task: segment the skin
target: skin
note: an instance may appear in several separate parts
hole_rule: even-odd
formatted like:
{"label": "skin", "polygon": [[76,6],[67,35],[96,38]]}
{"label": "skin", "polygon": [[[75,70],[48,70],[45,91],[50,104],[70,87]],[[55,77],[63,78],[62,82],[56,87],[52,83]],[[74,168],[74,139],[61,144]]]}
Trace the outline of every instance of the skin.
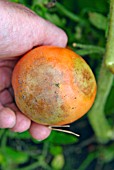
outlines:
{"label": "skin", "polygon": [[24,54],[30,50],[34,47],[44,45],[52,45],[56,46],[65,47],[67,43],[67,37],[65,33],[60,29],[54,25],[38,16],[33,12],[27,8],[21,5],[9,2],[4,0],[0,0],[0,128],[9,128],[13,131],[16,132],[23,132],[27,130],[29,130],[29,131],[33,138],[37,139],[38,140],[42,140],[48,137],[50,133],[50,129],[47,127],[33,122],[28,118],[22,114],[18,108],[17,108],[15,103],[14,98],[11,82],[12,74],[13,69],[16,63],[21,57]]}

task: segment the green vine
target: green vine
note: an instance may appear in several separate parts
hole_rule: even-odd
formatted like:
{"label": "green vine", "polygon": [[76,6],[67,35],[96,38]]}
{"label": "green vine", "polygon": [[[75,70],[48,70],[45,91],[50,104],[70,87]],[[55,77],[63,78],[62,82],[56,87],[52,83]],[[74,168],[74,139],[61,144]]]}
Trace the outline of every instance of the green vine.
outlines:
{"label": "green vine", "polygon": [[109,141],[110,139],[114,139],[114,133],[111,126],[110,126],[108,121],[106,118],[104,110],[105,104],[107,100],[110,90],[111,89],[114,76],[113,75],[109,70],[113,71],[114,55],[114,0],[111,0],[110,5],[110,14],[109,27],[109,31],[107,41],[105,57],[104,56],[105,62],[103,60],[98,79],[98,88],[97,95],[95,103],[90,111],[88,115],[89,120],[98,139],[101,143],[105,143]]}
{"label": "green vine", "polygon": [[66,9],[68,8],[66,8],[61,4],[57,2],[56,3],[56,8],[62,12],[65,16],[69,18],[73,21],[76,22],[80,22],[82,19],[80,17],[73,13],[68,10]]}
{"label": "green vine", "polygon": [[110,12],[109,27],[108,32],[107,45],[105,59],[105,63],[107,68],[109,68],[109,69],[114,75],[114,0],[110,0]]}
{"label": "green vine", "polygon": [[104,62],[103,61],[100,71],[98,81],[98,87],[97,94],[96,98],[95,103],[92,108],[89,112],[88,117],[92,127],[93,127],[93,131],[94,130],[99,142],[104,143],[108,142],[110,139],[114,138],[113,135],[112,129],[109,124],[107,119],[106,119],[104,110],[105,104],[111,88],[112,87],[113,77],[113,76],[108,69],[104,66]]}

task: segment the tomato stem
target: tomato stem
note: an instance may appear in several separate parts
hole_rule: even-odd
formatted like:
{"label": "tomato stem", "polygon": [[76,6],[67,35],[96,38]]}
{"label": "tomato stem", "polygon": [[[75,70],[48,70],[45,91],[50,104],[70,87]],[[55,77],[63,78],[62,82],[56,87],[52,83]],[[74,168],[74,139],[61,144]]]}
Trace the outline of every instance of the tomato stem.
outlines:
{"label": "tomato stem", "polygon": [[108,142],[109,140],[113,138],[113,134],[111,126],[109,124],[107,119],[106,119],[104,110],[105,106],[110,90],[112,86],[113,78],[113,76],[109,70],[105,67],[104,63],[103,61],[100,71],[98,81],[98,87],[96,99],[94,104],[92,108],[89,112],[88,117],[93,129],[94,130],[99,142],[104,143]]}
{"label": "tomato stem", "polygon": [[98,80],[98,87],[97,96],[94,104],[88,115],[89,120],[98,139],[101,143],[105,143],[111,140],[112,139],[114,139],[114,134],[113,130],[105,116],[105,110],[104,112],[106,102],[110,91],[112,86],[114,75],[110,72],[113,72],[114,74],[114,28],[114,0],[111,0],[110,3],[110,12],[109,29],[109,33],[108,33],[106,49],[105,56],[101,66],[99,75]]}
{"label": "tomato stem", "polygon": [[109,22],[108,35],[106,48],[105,63],[107,68],[109,68],[109,69],[114,75],[114,0],[110,0],[110,9]]}

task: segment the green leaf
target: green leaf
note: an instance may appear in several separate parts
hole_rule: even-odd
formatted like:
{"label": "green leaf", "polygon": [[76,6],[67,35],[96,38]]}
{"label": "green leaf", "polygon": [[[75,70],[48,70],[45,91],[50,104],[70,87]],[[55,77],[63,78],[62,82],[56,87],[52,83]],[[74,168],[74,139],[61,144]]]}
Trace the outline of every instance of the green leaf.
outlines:
{"label": "green leaf", "polygon": [[[5,149],[2,156],[4,156],[5,160],[9,162],[10,161],[11,162],[15,162],[15,164],[20,164],[26,162],[28,159],[28,155],[26,153],[19,151],[17,151],[10,147],[5,147]],[[1,150],[0,152],[2,152]]]}
{"label": "green leaf", "polygon": [[51,135],[44,141],[48,142],[47,141],[52,143],[55,144],[61,145],[64,144],[62,145],[68,144],[72,144],[78,142],[78,138],[75,137],[75,136],[61,132],[52,131]]}
{"label": "green leaf", "polygon": [[28,131],[22,132],[23,133],[18,133],[10,131],[8,132],[8,136],[10,136],[10,138],[24,139],[30,139],[31,137]]}
{"label": "green leaf", "polygon": [[106,30],[107,26],[107,18],[101,14],[99,13],[94,12],[90,12],[89,15],[89,20],[91,24],[97,28],[102,30]]}
{"label": "green leaf", "polygon": [[50,144],[50,153],[55,156],[55,155],[62,154],[63,150],[64,149],[60,146],[56,146],[52,144],[51,146]]}
{"label": "green leaf", "polygon": [[63,18],[64,19],[60,18],[59,17],[59,16],[55,14],[46,13],[45,16],[45,18],[56,25],[61,27],[65,26],[66,22],[67,21]]}

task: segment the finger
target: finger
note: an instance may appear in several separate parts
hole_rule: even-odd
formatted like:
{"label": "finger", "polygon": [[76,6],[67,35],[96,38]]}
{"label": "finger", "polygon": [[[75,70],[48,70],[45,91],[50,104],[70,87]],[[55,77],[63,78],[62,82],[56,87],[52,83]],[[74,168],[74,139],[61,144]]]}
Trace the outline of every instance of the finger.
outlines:
{"label": "finger", "polygon": [[8,89],[10,93],[10,94],[14,99],[14,91],[12,87],[12,86],[8,88],[10,89]]}
{"label": "finger", "polygon": [[0,111],[0,128],[12,128],[14,126],[16,122],[16,118],[15,114],[10,108],[6,108],[2,107],[2,109]]}
{"label": "finger", "polygon": [[3,105],[5,105],[12,102],[13,100],[13,98],[8,90],[3,90],[5,91],[0,92],[0,103]]}
{"label": "finger", "polygon": [[14,126],[11,130],[15,132],[23,132],[29,129],[31,124],[31,122],[29,118],[28,118],[20,112],[18,110],[16,113],[16,122]]}
{"label": "finger", "polygon": [[7,106],[13,110],[14,112],[15,110],[16,116],[16,121],[15,126],[12,127],[14,128],[10,129],[15,132],[23,132],[29,129],[31,124],[31,122],[26,116],[22,114],[14,103],[9,104]]}
{"label": "finger", "polygon": [[16,103],[9,103],[11,104],[7,104],[6,106],[15,112],[18,112],[19,110],[15,104]]}
{"label": "finger", "polygon": [[3,82],[1,83],[0,84],[0,90],[1,92],[4,88],[8,88],[10,86],[11,82],[11,74],[12,72],[10,68],[2,67],[0,69],[0,82]]}
{"label": "finger", "polygon": [[48,127],[42,125],[32,122],[31,126],[29,131],[32,137],[38,140],[44,140],[45,139],[50,135],[51,131]]}
{"label": "finger", "polygon": [[18,59],[13,60],[15,59],[12,60],[11,57],[8,61],[8,59],[6,60],[2,60],[4,59],[0,60],[0,67],[8,67],[12,69],[13,69],[18,60]]}

